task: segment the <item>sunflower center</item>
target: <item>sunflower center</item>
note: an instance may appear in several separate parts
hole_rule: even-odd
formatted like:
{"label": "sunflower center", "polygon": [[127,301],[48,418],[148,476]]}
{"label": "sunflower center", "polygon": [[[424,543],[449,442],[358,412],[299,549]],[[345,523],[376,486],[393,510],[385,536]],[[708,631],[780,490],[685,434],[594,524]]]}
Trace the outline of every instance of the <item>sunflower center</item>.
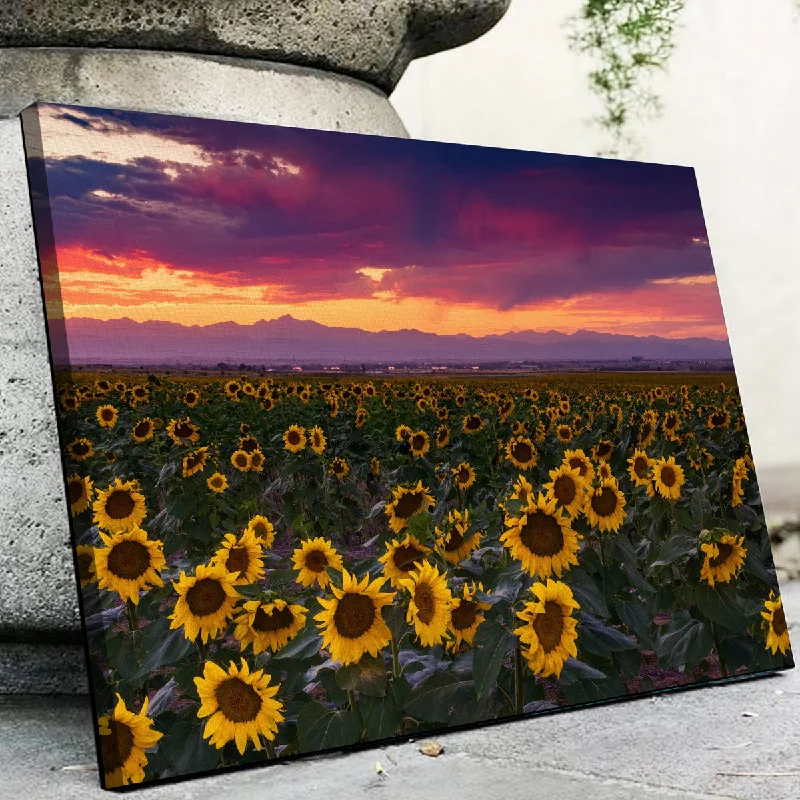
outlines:
{"label": "sunflower center", "polygon": [[451,623],[454,630],[460,631],[470,628],[475,623],[477,614],[477,605],[472,601],[468,601],[462,599],[457,607],[452,610]]}
{"label": "sunflower center", "polygon": [[581,477],[585,477],[588,471],[588,466],[582,459],[575,457],[569,459],[569,465],[571,470],[578,469]]}
{"label": "sunflower center", "polygon": [[712,424],[716,426],[720,426],[724,425],[725,421],[725,415],[717,413],[711,416]]}
{"label": "sunflower center", "polygon": [[561,475],[555,481],[553,487],[553,493],[557,500],[563,505],[568,505],[573,502],[577,494],[577,487],[573,478],[569,476]]}
{"label": "sunflower center", "polygon": [[424,447],[425,441],[424,437],[420,434],[416,434],[412,439],[411,445],[414,450],[420,450]]}
{"label": "sunflower center", "polygon": [[212,485],[216,488],[220,488],[223,484],[222,478],[218,476],[212,479]]}
{"label": "sunflower center", "polygon": [[602,443],[597,446],[597,453],[598,457],[604,457],[610,454],[612,447],[607,443]]}
{"label": "sunflower center", "polygon": [[601,517],[606,517],[610,516],[617,510],[618,500],[616,493],[610,487],[606,486],[598,493],[593,496],[591,500],[591,507],[596,514]]}
{"label": "sunflower center", "polygon": [[77,558],[80,579],[84,581],[91,579],[91,570],[93,559],[92,555],[84,552],[79,554]]}
{"label": "sunflower center", "polygon": [[344,472],[344,464],[341,460],[337,460],[333,462],[332,467],[334,473],[338,474]]}
{"label": "sunflower center", "polygon": [[75,481],[71,481],[68,486],[68,491],[70,504],[74,504],[84,497],[84,482],[80,479]]}
{"label": "sunflower center", "polygon": [[710,567],[714,568],[718,567],[726,562],[728,558],[732,555],[734,551],[732,545],[727,543],[717,543],[718,555],[710,559],[709,564]]}
{"label": "sunflower center", "polygon": [[259,632],[267,632],[278,631],[290,627],[294,619],[294,617],[288,605],[280,609],[274,608],[269,612],[264,611],[263,607],[260,606],[256,612],[252,625],[253,629]]}
{"label": "sunflower center", "polygon": [[215,691],[215,695],[219,709],[225,717],[235,723],[251,722],[257,717],[262,707],[262,700],[259,694],[248,684],[239,677],[230,677],[219,684]]}
{"label": "sunflower center", "polygon": [[151,563],[149,549],[139,542],[127,540],[113,546],[108,556],[108,570],[123,580],[134,580],[143,575],[150,567]]}
{"label": "sunflower center", "polygon": [[476,430],[480,427],[481,421],[479,417],[475,416],[471,416],[467,418],[466,426],[468,430]]}
{"label": "sunflower center", "polygon": [[258,448],[258,442],[253,438],[243,439],[240,445],[240,449],[248,453],[253,452]]}
{"label": "sunflower center", "polygon": [[677,476],[675,470],[670,466],[663,466],[660,472],[661,482],[669,488],[673,487],[677,481]]}
{"label": "sunflower center", "polygon": [[194,453],[187,457],[186,461],[187,463],[187,468],[192,469],[202,464],[204,460],[204,454],[200,453]]}
{"label": "sunflower center", "polygon": [[406,573],[411,571],[417,566],[424,556],[424,552],[412,545],[404,545],[395,549],[393,556],[393,562],[395,567],[399,570]]}
{"label": "sunflower center", "polygon": [[435,598],[431,587],[425,583],[421,583],[416,586],[414,597],[414,602],[417,607],[417,618],[424,624],[429,624],[434,617],[435,607]]}
{"label": "sunflower center", "polygon": [[547,601],[544,605],[544,612],[538,615],[532,624],[540,645],[545,653],[550,653],[559,645],[564,627],[563,616],[561,607],[556,601]]}
{"label": "sunflower center", "polygon": [[185,597],[190,610],[195,616],[203,617],[214,614],[222,607],[226,597],[226,593],[218,580],[211,578],[202,578],[187,590]]}
{"label": "sunflower center", "polygon": [[141,422],[136,425],[134,432],[135,435],[140,438],[146,437],[150,430],[150,424],[147,422]]}
{"label": "sunflower center", "polygon": [[106,514],[112,519],[119,520],[129,517],[135,508],[135,503],[129,491],[125,490],[114,490],[106,500],[105,509]]}
{"label": "sunflower center", "polygon": [[305,557],[305,568],[312,572],[317,573],[323,572],[329,564],[326,554],[320,550],[310,550]]}
{"label": "sunflower center", "polygon": [[643,439],[648,439],[652,432],[651,426],[648,422],[641,426],[640,437]]}
{"label": "sunflower center", "polygon": [[637,477],[641,479],[645,477],[648,469],[648,462],[646,458],[639,456],[634,461],[633,468],[635,473]]}
{"label": "sunflower center", "polygon": [[468,482],[470,478],[470,473],[468,469],[464,467],[460,467],[458,471],[456,477],[457,481],[463,484]]}
{"label": "sunflower center", "polygon": [[772,624],[773,629],[776,635],[780,636],[788,630],[783,607],[774,610]]}
{"label": "sunflower center", "polygon": [[462,532],[458,528],[454,527],[450,532],[445,542],[444,548],[446,552],[453,552],[458,550],[464,543],[464,537]]}
{"label": "sunflower center", "polygon": [[571,435],[571,429],[565,426],[561,426],[558,431],[559,437],[563,439],[569,439]]}
{"label": "sunflower center", "polygon": [[267,536],[268,532],[266,525],[262,522],[258,521],[253,527],[253,531],[254,535],[258,538],[263,538]]}
{"label": "sunflower center", "polygon": [[563,534],[557,520],[552,516],[539,510],[527,515],[527,519],[520,532],[520,539],[527,549],[538,556],[552,556],[561,551],[564,544]]}
{"label": "sunflower center", "polygon": [[297,431],[293,430],[289,432],[287,439],[291,445],[297,445],[300,441],[300,437]]}
{"label": "sunflower center", "polygon": [[174,427],[174,433],[180,438],[190,438],[194,432],[192,426],[185,422],[181,422]]}
{"label": "sunflower center", "polygon": [[346,639],[357,639],[370,630],[376,616],[376,609],[373,600],[367,595],[348,592],[339,600],[334,616],[334,621],[337,632]]}
{"label": "sunflower center", "polygon": [[531,446],[524,442],[518,442],[512,448],[512,454],[516,460],[522,463],[526,463],[532,459],[532,450]]}
{"label": "sunflower center", "polygon": [[423,498],[420,493],[410,492],[403,495],[397,502],[395,509],[395,515],[403,519],[407,519],[419,511],[423,503]]}
{"label": "sunflower center", "polygon": [[250,557],[247,548],[243,547],[234,547],[229,550],[226,562],[226,566],[229,572],[242,576],[247,572],[250,562]]}
{"label": "sunflower center", "polygon": [[114,772],[122,766],[130,755],[134,745],[134,737],[129,727],[123,723],[110,719],[108,722],[109,734],[100,736],[101,755],[104,773],[109,774]]}
{"label": "sunflower center", "polygon": [[243,454],[238,454],[236,457],[237,466],[242,467],[246,466],[247,462],[247,456]]}
{"label": "sunflower center", "polygon": [[89,447],[83,442],[78,442],[72,446],[72,451],[74,455],[81,456],[86,455],[89,451]]}
{"label": "sunflower center", "polygon": [[671,429],[675,427],[677,423],[677,419],[674,417],[668,417],[665,422],[665,426],[669,429]]}
{"label": "sunflower center", "polygon": [[188,403],[192,403],[195,401],[196,397],[193,392],[188,392],[186,395],[186,402]]}
{"label": "sunflower center", "polygon": [[113,419],[114,413],[111,409],[103,409],[101,413],[103,421],[109,421]]}

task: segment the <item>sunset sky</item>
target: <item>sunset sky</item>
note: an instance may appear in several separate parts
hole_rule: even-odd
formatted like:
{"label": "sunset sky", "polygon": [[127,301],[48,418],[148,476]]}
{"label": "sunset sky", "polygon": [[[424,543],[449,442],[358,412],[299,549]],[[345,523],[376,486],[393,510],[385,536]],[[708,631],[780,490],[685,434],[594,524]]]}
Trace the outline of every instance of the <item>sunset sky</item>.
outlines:
{"label": "sunset sky", "polygon": [[357,327],[373,331],[412,328],[439,333],[482,335],[522,330],[596,331],[677,338],[700,336],[727,338],[694,173],[688,168],[313,131],[125,112],[106,112],[43,104],[39,116],[64,316],[161,320],[202,325],[231,320],[246,324],[287,314],[333,326]]}

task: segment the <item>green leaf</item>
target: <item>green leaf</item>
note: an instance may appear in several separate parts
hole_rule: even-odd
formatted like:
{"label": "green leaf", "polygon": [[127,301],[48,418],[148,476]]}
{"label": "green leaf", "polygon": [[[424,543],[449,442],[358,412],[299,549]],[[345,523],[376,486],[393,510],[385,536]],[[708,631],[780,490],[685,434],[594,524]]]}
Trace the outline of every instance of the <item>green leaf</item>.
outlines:
{"label": "green leaf", "polygon": [[582,609],[598,616],[607,617],[609,613],[608,607],[600,589],[595,580],[581,569],[573,569],[567,575],[565,580]]}
{"label": "green leaf", "polygon": [[657,643],[656,652],[660,664],[664,667],[676,667],[683,666],[687,663],[698,663],[709,654],[713,646],[713,639],[710,627],[706,623],[687,617],[680,617],[671,624],[667,632],[663,634]]}
{"label": "green leaf", "polygon": [[358,714],[350,710],[329,709],[317,702],[310,702],[300,710],[297,720],[297,728],[300,751],[310,752],[342,747],[356,743],[360,740],[361,727]]}
{"label": "green leaf", "polygon": [[[210,745],[202,736],[203,726],[188,719],[184,719],[175,724],[159,746],[159,750],[163,749],[167,760],[176,775],[197,774],[215,769],[220,762],[222,751]],[[196,708],[188,712],[192,716],[196,716]]]}
{"label": "green leaf", "polygon": [[663,543],[659,549],[655,561],[649,566],[654,567],[671,565],[688,555],[696,553],[698,548],[698,539],[696,536],[678,533],[672,535]]}
{"label": "green leaf", "polygon": [[357,692],[361,695],[377,698],[381,698],[386,695],[387,679],[386,668],[383,659],[371,656],[366,654],[356,663],[341,667],[337,671],[335,676],[337,685],[344,690]]}
{"label": "green leaf", "polygon": [[478,702],[473,681],[462,680],[448,672],[435,672],[414,686],[411,696],[404,709],[406,713],[418,720],[428,722],[448,723],[463,705]]}
{"label": "green leaf", "polygon": [[598,680],[604,680],[607,676],[605,673],[591,666],[572,657],[570,657],[564,664],[559,680],[561,684],[566,685],[585,679]]}
{"label": "green leaf", "polygon": [[637,649],[638,645],[635,639],[620,631],[604,624],[588,613],[582,612],[580,616],[580,622],[578,628],[578,646],[580,650],[603,656],[607,656],[616,652],[633,649]]}
{"label": "green leaf", "polygon": [[280,650],[272,656],[272,660],[301,659],[308,659],[316,655],[319,651],[322,645],[322,639],[317,630],[314,626],[309,625]]}
{"label": "green leaf", "polygon": [[358,706],[366,733],[366,739],[371,740],[377,740],[389,738],[398,734],[402,717],[393,696],[391,692],[382,698],[366,696],[359,697]]}
{"label": "green leaf", "polygon": [[478,698],[485,696],[494,684],[505,659],[516,643],[516,636],[501,625],[498,621],[486,620],[477,629],[474,645],[473,677]]}
{"label": "green leaf", "polygon": [[637,600],[616,601],[614,607],[620,620],[645,646],[652,649],[654,640],[654,625],[652,617],[644,603]]}
{"label": "green leaf", "polygon": [[694,594],[697,607],[700,612],[711,621],[723,627],[736,633],[740,633],[747,629],[747,621],[744,616],[736,592],[727,587],[712,588],[704,584],[696,585]]}
{"label": "green leaf", "polygon": [[162,617],[153,622],[141,633],[135,645],[136,652],[144,655],[138,667],[130,677],[134,679],[144,677],[157,668],[177,663],[194,647],[193,642],[186,638],[182,627],[174,630],[169,630],[169,621]]}

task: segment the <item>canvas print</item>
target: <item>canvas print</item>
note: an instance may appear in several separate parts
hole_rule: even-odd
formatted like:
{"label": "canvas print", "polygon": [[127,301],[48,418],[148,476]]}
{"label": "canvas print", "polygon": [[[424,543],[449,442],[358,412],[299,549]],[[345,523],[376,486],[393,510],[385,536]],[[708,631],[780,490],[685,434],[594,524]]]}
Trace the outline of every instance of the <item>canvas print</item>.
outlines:
{"label": "canvas print", "polygon": [[88,652],[101,777],[107,789],[176,778],[622,698],[791,667],[793,661],[694,172],[690,168],[46,104],[25,111],[24,126],[69,510]]}

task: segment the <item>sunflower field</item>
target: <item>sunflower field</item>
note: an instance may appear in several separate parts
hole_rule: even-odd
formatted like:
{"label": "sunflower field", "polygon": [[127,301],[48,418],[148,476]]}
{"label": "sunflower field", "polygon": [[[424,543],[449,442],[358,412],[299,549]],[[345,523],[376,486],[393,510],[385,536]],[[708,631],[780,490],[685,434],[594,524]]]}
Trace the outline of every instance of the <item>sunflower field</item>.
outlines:
{"label": "sunflower field", "polygon": [[734,375],[605,373],[520,376],[151,375],[118,373],[61,373],[57,383],[61,435],[98,726],[102,771],[107,788],[167,778],[615,698],[792,666],[792,655]]}

